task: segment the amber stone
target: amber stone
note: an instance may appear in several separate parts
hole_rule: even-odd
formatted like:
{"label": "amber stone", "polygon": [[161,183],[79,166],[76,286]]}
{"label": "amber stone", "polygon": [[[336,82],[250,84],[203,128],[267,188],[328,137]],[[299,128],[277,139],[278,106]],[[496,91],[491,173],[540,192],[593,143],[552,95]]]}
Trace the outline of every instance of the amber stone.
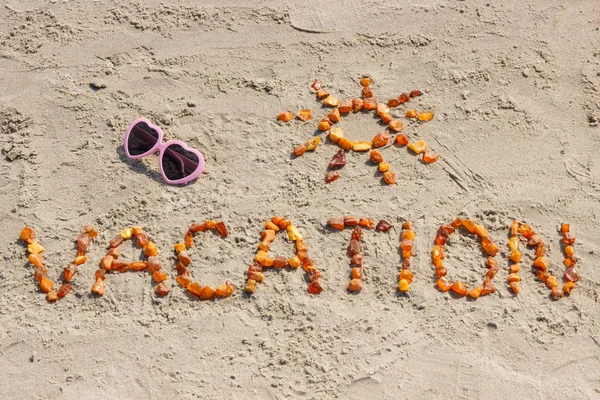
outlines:
{"label": "amber stone", "polygon": [[384,182],[388,185],[392,185],[396,183],[396,176],[394,172],[390,171],[383,173],[383,178]]}
{"label": "amber stone", "polygon": [[194,244],[193,240],[193,236],[192,232],[188,231],[185,235],[184,242],[185,246],[188,247],[188,248],[193,246]]}
{"label": "amber stone", "polygon": [[100,262],[100,266],[105,270],[110,270],[114,259],[112,256],[108,255],[107,255],[103,257]]}
{"label": "amber stone", "polygon": [[381,162],[380,162],[378,166],[378,170],[383,173],[389,171],[390,167],[391,166],[387,163],[383,161]]}
{"label": "amber stone", "polygon": [[335,218],[330,218],[327,222],[330,228],[340,230],[344,230],[344,217],[333,217]]}
{"label": "amber stone", "polygon": [[412,225],[411,221],[404,221],[401,227],[404,230],[412,230]]}
{"label": "amber stone", "polygon": [[289,266],[292,268],[296,268],[300,266],[301,264],[301,263],[300,259],[296,256],[291,258],[288,261]]}
{"label": "amber stone", "polygon": [[572,245],[576,242],[576,238],[572,233],[568,232],[564,233],[563,232],[563,237],[562,242],[567,245]]}
{"label": "amber stone", "polygon": [[574,255],[574,247],[570,245],[569,245],[564,248],[564,252],[566,256],[571,257]]}
{"label": "amber stone", "polygon": [[87,256],[83,255],[84,256],[76,256],[72,262],[72,264],[76,265],[80,265],[85,263],[87,260]]}
{"label": "amber stone", "polygon": [[99,233],[97,229],[96,230],[93,226],[87,225],[85,226],[84,227],[84,231],[93,239],[97,237]]}
{"label": "amber stone", "polygon": [[354,265],[359,267],[362,266],[363,262],[363,256],[360,254],[356,254],[351,257],[350,263]]}
{"label": "amber stone", "polygon": [[225,222],[217,222],[217,225],[216,223],[215,228],[222,238],[224,238],[228,237],[228,231],[226,225],[223,223]]}
{"label": "amber stone", "polygon": [[304,110],[300,110],[298,113],[296,117],[300,120],[304,122],[311,120],[312,120],[313,117],[312,116],[311,110],[306,109]]}
{"label": "amber stone", "polygon": [[220,285],[215,289],[215,297],[222,298],[230,296],[227,290],[227,286],[224,284]]}
{"label": "amber stone", "polygon": [[109,255],[115,259],[119,258],[120,254],[120,247],[115,247],[109,249],[106,255]]}
{"label": "amber stone", "polygon": [[346,138],[340,138],[337,143],[338,146],[344,150],[348,151],[352,149],[353,147],[353,142]]}
{"label": "amber stone", "polygon": [[388,107],[393,108],[394,108],[400,105],[400,103],[398,99],[394,98],[389,100],[388,101]]}
{"label": "amber stone", "polygon": [[120,234],[116,236],[109,242],[110,247],[114,248],[122,244],[123,243],[123,239],[121,235]]}
{"label": "amber stone", "polygon": [[63,274],[65,281],[70,282],[74,276],[78,269],[77,266],[71,264],[69,265],[63,269]]}
{"label": "amber stone", "polygon": [[432,257],[435,259],[441,259],[443,260],[445,258],[444,251],[443,247],[440,245],[434,245],[432,251]]}
{"label": "amber stone", "polygon": [[410,258],[404,258],[402,264],[402,268],[405,269],[411,269]]}
{"label": "amber stone", "polygon": [[318,294],[322,292],[322,288],[319,283],[315,281],[316,282],[311,282],[308,286],[308,291],[312,294]]}
{"label": "amber stone", "polygon": [[317,90],[321,89],[322,85],[322,81],[318,79],[317,79],[312,83],[311,87],[315,90]]}
{"label": "amber stone", "polygon": [[417,114],[416,110],[412,109],[408,109],[405,115],[406,118],[415,118]]}
{"label": "amber stone", "polygon": [[545,257],[538,257],[534,260],[533,265],[533,266],[544,271],[548,269],[548,263]]}
{"label": "amber stone", "polygon": [[439,158],[439,155],[436,153],[432,151],[428,150],[427,149],[423,155],[423,162],[427,163],[427,164],[436,162]]}
{"label": "amber stone", "polygon": [[441,277],[443,278],[439,278],[436,282],[436,285],[440,291],[444,292],[448,292],[452,287],[444,277]]}
{"label": "amber stone", "polygon": [[412,283],[414,276],[414,274],[408,269],[405,269],[401,270],[399,277],[402,281],[403,279],[408,281],[408,283]]}
{"label": "amber stone", "polygon": [[515,273],[519,272],[521,268],[520,264],[514,264],[510,266],[510,268],[509,272],[511,273]]}
{"label": "amber stone", "polygon": [[532,237],[535,233],[528,224],[523,224],[519,229],[522,236],[528,239]]}
{"label": "amber stone", "polygon": [[280,114],[279,112],[277,119],[284,122],[288,122],[292,120],[293,118],[293,114],[290,112],[281,112]]}
{"label": "amber stone", "polygon": [[420,154],[426,151],[427,147],[425,141],[421,140],[419,141],[408,144],[408,148],[412,151],[417,154]]}
{"label": "amber stone", "polygon": [[393,120],[387,123],[390,129],[396,132],[400,132],[403,128],[403,122],[399,120]]}
{"label": "amber stone", "polygon": [[362,277],[362,268],[358,267],[356,267],[351,269],[351,275],[352,279],[361,279]]}
{"label": "amber stone", "polygon": [[385,131],[376,135],[375,135],[372,141],[372,146],[376,148],[378,148],[384,146],[389,142],[389,137],[390,139],[389,132]]}
{"label": "amber stone", "polygon": [[39,282],[40,282],[43,277],[47,277],[48,271],[48,269],[44,266],[40,266],[35,268],[34,276],[36,281]]}
{"label": "amber stone", "polygon": [[450,225],[454,228],[459,228],[462,224],[462,219],[458,218],[456,218],[456,219],[452,221]]}
{"label": "amber stone", "polygon": [[137,235],[136,234],[136,239],[138,246],[143,247],[145,247],[149,242],[150,241],[148,237],[145,233],[144,234],[143,232]]}
{"label": "amber stone", "polygon": [[352,235],[352,239],[359,241],[361,240],[362,234],[362,229],[358,226],[358,221],[359,220],[355,219],[356,223],[355,225],[353,220],[350,222],[354,224],[352,225],[346,224],[346,226],[352,226],[356,227],[353,229]]}
{"label": "amber stone", "polygon": [[435,272],[437,277],[439,278],[443,277],[447,275],[447,270],[443,267],[439,267],[438,269],[437,267]]}
{"label": "amber stone", "polygon": [[[414,231],[410,230],[404,230],[401,235],[401,239],[415,240],[416,234]],[[404,224],[403,225],[404,227]]]}
{"label": "amber stone", "polygon": [[357,292],[362,290],[362,282],[358,279],[353,279],[349,282],[348,289],[349,291],[353,292]]}
{"label": "amber stone", "polygon": [[265,282],[264,281],[264,275],[262,272],[256,271],[250,271],[250,269],[247,273],[247,275],[248,279],[253,280],[259,283]]}
{"label": "amber stone", "polygon": [[341,167],[345,166],[346,162],[346,158],[344,150],[340,149],[335,154],[332,158],[329,164],[329,168],[334,168]]}
{"label": "amber stone", "polygon": [[369,86],[365,86],[367,87],[363,87],[362,93],[365,98],[372,98],[373,94],[372,91]]}
{"label": "amber stone", "polygon": [[338,171],[329,171],[326,173],[325,180],[326,184],[328,184],[338,179],[340,175]]}
{"label": "amber stone", "polygon": [[484,295],[490,294],[495,292],[496,288],[494,283],[489,279],[486,279],[484,282],[483,288],[481,294]]}
{"label": "amber stone", "polygon": [[363,100],[359,98],[356,98],[352,100],[352,110],[354,113],[358,112],[362,110],[364,106]]}
{"label": "amber stone", "polygon": [[253,280],[248,280],[244,289],[246,292],[251,294],[255,292],[256,288],[256,282]]}
{"label": "amber stone", "polygon": [[191,263],[191,259],[188,254],[187,251],[182,251],[176,256],[178,256],[178,260],[185,266],[189,265]]}
{"label": "amber stone", "polygon": [[414,243],[413,240],[408,239],[404,239],[400,242],[400,246],[402,250],[411,250],[412,248]]}
{"label": "amber stone", "polygon": [[278,256],[274,259],[274,263],[273,265],[274,267],[279,269],[284,268],[286,267],[288,263],[288,259],[286,257],[282,256]]}
{"label": "amber stone", "polygon": [[324,119],[320,121],[317,127],[319,131],[324,132],[330,129],[331,125],[330,121],[328,119]]}
{"label": "amber stone", "polygon": [[350,227],[357,226],[358,224],[358,218],[355,217],[351,215],[346,215],[344,218],[344,225]]}
{"label": "amber stone", "polygon": [[195,282],[189,282],[186,288],[192,294],[198,297],[199,297],[201,293],[203,288],[199,283]]}
{"label": "amber stone", "polygon": [[20,235],[20,239],[26,243],[29,244],[33,243],[33,241],[35,238],[35,233],[34,229],[28,226],[25,226],[21,232]]}
{"label": "amber stone", "polygon": [[202,300],[209,300],[214,299],[215,295],[215,290],[213,289],[208,285],[202,289],[202,291],[199,296]]}
{"label": "amber stone", "polygon": [[352,149],[357,152],[364,152],[369,151],[372,147],[372,142],[366,141],[355,141],[353,142],[352,143]]}
{"label": "amber stone", "polygon": [[157,294],[157,295],[162,297],[165,296],[170,293],[170,288],[163,282],[156,286],[155,291]]}
{"label": "amber stone", "polygon": [[499,248],[496,244],[492,243],[487,243],[489,244],[484,245],[484,251],[490,256],[495,256],[499,250]]}
{"label": "amber stone", "polygon": [[527,245],[528,246],[532,247],[537,246],[542,243],[543,243],[542,239],[536,234],[533,234],[528,238]]}
{"label": "amber stone", "polygon": [[548,288],[552,289],[553,288],[558,286],[558,280],[555,276],[549,275],[551,276],[548,276],[545,282]]}
{"label": "amber stone", "polygon": [[451,286],[451,290],[456,294],[460,296],[465,296],[469,293],[466,286],[463,282],[457,281]]}
{"label": "amber stone", "polygon": [[141,271],[147,268],[147,263],[145,262],[134,262],[130,264],[130,268],[134,271]]}
{"label": "amber stone", "polygon": [[546,281],[550,276],[547,271],[537,268],[534,271],[535,274],[538,279],[543,282],[547,282]]}
{"label": "amber stone", "polygon": [[331,123],[336,123],[340,121],[341,117],[340,112],[338,108],[337,108],[333,110],[328,114],[328,118]]}
{"label": "amber stone", "polygon": [[157,256],[151,256],[147,258],[147,262],[146,262],[148,270],[151,272],[157,271],[161,269],[162,268],[162,264],[160,260]]}
{"label": "amber stone", "polygon": [[37,267],[42,267],[43,265],[43,259],[41,255],[39,254],[35,254],[31,253],[33,254],[29,254],[28,259],[30,263]]}
{"label": "amber stone", "polygon": [[156,270],[158,271],[154,271],[152,275],[154,280],[158,283],[162,282],[166,280],[167,280],[167,276],[165,272],[161,270]]}
{"label": "amber stone", "polygon": [[561,233],[565,233],[570,232],[570,224],[564,223],[562,223],[561,226]]}
{"label": "amber stone", "polygon": [[72,289],[72,285],[69,283],[65,283],[63,284],[62,284],[57,292],[57,296],[58,298],[62,298],[66,296],[71,290]]}
{"label": "amber stone", "polygon": [[77,242],[78,254],[81,255],[85,254],[88,250],[92,240],[90,236],[86,233],[85,233],[78,235],[76,241]]}
{"label": "amber stone", "polygon": [[151,241],[144,247],[144,252],[147,257],[153,256],[157,256],[159,251],[158,250],[157,246]]}
{"label": "amber stone", "polygon": [[347,100],[343,100],[339,106],[339,111],[341,114],[345,114],[350,112],[352,109],[352,101],[348,99]]}
{"label": "amber stone", "polygon": [[388,222],[384,220],[380,220],[375,228],[375,230],[382,232],[388,232],[392,227],[392,225]]}
{"label": "amber stone", "polygon": [[363,228],[367,229],[371,229],[375,226],[374,221],[368,218],[360,218],[359,223],[359,225]]}
{"label": "amber stone", "polygon": [[376,112],[379,117],[381,117],[386,114],[390,114],[390,110],[385,103],[378,103],[376,108]]}
{"label": "amber stone", "polygon": [[315,282],[321,277],[321,273],[320,272],[316,267],[312,266],[307,266],[306,270],[307,270],[309,282]]}
{"label": "amber stone", "polygon": [[556,301],[563,297],[563,291],[558,287],[553,287],[551,291],[551,298]]}
{"label": "amber stone", "polygon": [[572,266],[565,269],[564,276],[565,281],[570,282],[577,282],[580,278],[580,276],[574,266]]}
{"label": "amber stone", "polygon": [[56,301],[59,299],[59,298],[56,292],[55,291],[51,291],[47,293],[46,297],[47,301],[51,302]]}
{"label": "amber stone", "polygon": [[441,246],[445,245],[450,236],[444,232],[442,232],[438,231],[435,238],[435,244],[437,245],[441,245]]}
{"label": "amber stone", "polygon": [[576,286],[574,282],[566,282],[563,286],[563,292],[569,295],[571,294],[571,290],[576,287]]}
{"label": "amber stone", "polygon": [[336,107],[340,105],[340,101],[334,97],[332,96],[327,96],[327,97],[324,101],[323,99],[323,104],[324,104],[329,107]]}
{"label": "amber stone", "polygon": [[360,244],[360,242],[354,239],[351,239],[349,246],[349,250],[348,250],[350,258],[351,257],[360,253],[362,249],[362,247]]}
{"label": "amber stone", "polygon": [[407,102],[410,101],[410,98],[408,94],[406,93],[401,93],[398,98],[399,102],[402,104]]}
{"label": "amber stone", "polygon": [[418,120],[423,122],[430,121],[434,116],[434,112],[432,111],[429,111],[425,112],[421,112],[417,114],[417,118]]}
{"label": "amber stone", "polygon": [[471,298],[475,299],[479,298],[482,293],[483,287],[479,286],[471,290],[468,294]]}
{"label": "amber stone", "polygon": [[363,77],[360,81],[361,86],[366,87],[371,85],[372,81],[372,79],[368,77]]}
{"label": "amber stone", "polygon": [[517,281],[509,281],[509,287],[514,294],[518,294],[520,291],[520,283]]}
{"label": "amber stone", "polygon": [[96,269],[95,276],[96,278],[105,279],[106,273],[106,271],[102,269],[98,269],[97,271]]}
{"label": "amber stone", "polygon": [[516,273],[512,273],[508,275],[507,282],[520,282],[521,280],[520,276]]}
{"label": "amber stone", "polygon": [[99,278],[97,278],[91,290],[91,291],[99,296],[103,296],[104,292],[104,280]]}
{"label": "amber stone", "polygon": [[322,100],[328,97],[329,95],[329,94],[326,90],[322,89],[318,89],[320,90],[317,90],[316,95],[319,100]]}
{"label": "amber stone", "polygon": [[391,115],[392,114],[387,113],[389,114],[385,114],[381,115],[381,119],[383,124],[388,125],[392,122],[393,118]]}
{"label": "amber stone", "polygon": [[369,111],[376,110],[378,104],[376,99],[372,98],[367,98],[363,100],[363,107],[364,109]]}
{"label": "amber stone", "polygon": [[396,144],[402,146],[407,146],[405,145],[409,144],[409,137],[404,134],[398,134],[395,141]]}
{"label": "amber stone", "polygon": [[400,292],[408,292],[410,289],[409,282],[406,280],[405,279],[401,279],[399,282],[398,289]]}

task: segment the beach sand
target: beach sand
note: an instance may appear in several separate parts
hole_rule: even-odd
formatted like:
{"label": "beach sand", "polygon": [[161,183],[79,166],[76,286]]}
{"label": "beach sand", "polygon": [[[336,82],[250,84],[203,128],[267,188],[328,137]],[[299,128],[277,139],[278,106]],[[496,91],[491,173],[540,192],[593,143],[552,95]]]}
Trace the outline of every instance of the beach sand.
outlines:
{"label": "beach sand", "polygon": [[[600,201],[600,4],[596,1],[408,1],[256,1],[252,6],[236,1],[148,1],[136,5],[118,1],[6,0],[0,14],[0,394],[10,399],[214,399],[218,398],[379,399],[600,399],[599,243]],[[405,148],[392,146],[381,151],[398,178],[396,186],[385,186],[365,154],[351,153],[338,181],[325,185],[326,166],[338,147],[326,141],[314,152],[293,160],[291,148],[314,136],[318,121],[328,113],[316,100],[309,84],[319,77],[329,92],[341,99],[360,96],[359,78],[371,75],[375,97],[384,101],[416,88],[424,93],[407,106],[435,110],[435,119],[421,125],[402,117],[408,137],[425,140],[440,156],[439,162],[427,166]],[[473,302],[436,291],[429,254],[437,228],[458,216],[469,217],[485,225],[500,248],[497,292]],[[547,288],[530,273],[533,251],[524,251],[521,295],[513,296],[506,286],[508,228],[514,218],[530,224],[548,244],[551,270],[562,279],[563,267],[558,228],[563,221],[572,225],[582,278],[571,296],[552,302]],[[322,274],[322,294],[309,295],[302,270],[269,271],[253,297],[244,296],[245,271],[254,257],[264,222],[274,215],[288,216],[301,231]],[[207,172],[188,187],[166,186],[161,179],[156,155],[138,161],[126,159],[121,146],[126,126],[140,116],[162,127],[166,139],[181,139],[204,153]],[[96,268],[109,240],[125,227],[141,224],[158,246],[173,290],[166,298],[156,298],[151,277],[145,271],[107,276],[104,298],[90,295]],[[67,297],[51,305],[39,291],[18,234],[26,223],[36,228],[54,282],[75,253],[72,242],[86,223],[101,230]],[[225,221],[231,233],[225,240],[208,233],[196,235],[191,272],[196,281],[214,286],[230,279],[238,288],[231,298],[206,302],[189,297],[175,282],[173,245],[182,240],[189,224],[211,218]],[[387,220],[395,226],[389,233],[364,233],[365,278],[362,293],[346,292],[350,269],[346,253],[350,232],[331,232],[324,226],[329,217],[348,214]],[[469,236],[455,233],[446,247],[449,278],[464,280],[471,288],[482,281],[485,270],[478,242]],[[401,261],[398,251],[401,222],[411,219],[417,234],[413,269],[415,276],[409,296],[398,296],[396,288]],[[371,113],[348,115],[339,125],[350,138],[367,141],[383,129]],[[278,112],[310,108],[316,118],[308,122],[276,122]],[[293,246],[280,236],[271,253],[292,256]],[[140,250],[127,246],[124,257],[138,260]],[[402,116],[408,107],[400,106],[392,114]]]}

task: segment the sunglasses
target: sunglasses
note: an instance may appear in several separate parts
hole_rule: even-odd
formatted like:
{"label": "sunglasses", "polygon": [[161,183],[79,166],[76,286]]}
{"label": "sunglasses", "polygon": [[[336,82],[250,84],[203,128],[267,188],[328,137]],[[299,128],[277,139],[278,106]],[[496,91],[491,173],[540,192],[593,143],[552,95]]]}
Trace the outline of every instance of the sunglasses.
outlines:
{"label": "sunglasses", "polygon": [[165,181],[169,184],[185,184],[197,178],[204,171],[204,159],[202,154],[197,150],[189,147],[183,142],[176,140],[170,140],[163,144],[163,134],[160,128],[150,123],[150,121],[144,118],[140,118],[135,120],[127,129],[124,140],[124,147],[127,157],[131,159],[138,159],[159,151],[159,165],[160,171]]}

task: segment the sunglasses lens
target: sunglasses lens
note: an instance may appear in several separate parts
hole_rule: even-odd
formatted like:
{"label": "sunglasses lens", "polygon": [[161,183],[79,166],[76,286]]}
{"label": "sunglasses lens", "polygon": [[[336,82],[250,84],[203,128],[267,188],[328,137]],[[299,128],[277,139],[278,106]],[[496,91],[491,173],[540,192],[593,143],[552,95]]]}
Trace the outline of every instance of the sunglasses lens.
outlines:
{"label": "sunglasses lens", "polygon": [[185,178],[197,170],[199,163],[199,157],[194,153],[184,149],[183,147],[177,144],[170,144],[165,150],[162,159],[162,166],[164,173],[169,180],[174,181]]}
{"label": "sunglasses lens", "polygon": [[130,155],[135,156],[147,153],[155,146],[159,139],[159,135],[157,131],[151,128],[144,122],[139,122],[131,130],[128,139],[127,147]]}

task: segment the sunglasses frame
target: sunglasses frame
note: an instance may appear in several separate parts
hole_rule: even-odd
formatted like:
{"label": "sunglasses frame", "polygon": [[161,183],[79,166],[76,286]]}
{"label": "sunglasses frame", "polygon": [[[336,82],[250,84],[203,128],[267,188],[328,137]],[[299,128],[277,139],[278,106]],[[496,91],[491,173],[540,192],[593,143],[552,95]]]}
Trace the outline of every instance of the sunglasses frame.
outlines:
{"label": "sunglasses frame", "polygon": [[[146,118],[138,118],[131,123],[127,129],[124,138],[124,142],[123,146],[127,157],[131,159],[139,159],[147,156],[159,151],[159,169],[164,180],[169,184],[186,184],[195,179],[203,173],[204,169],[204,157],[198,150],[188,147],[185,143],[178,140],[170,140],[163,144],[164,135],[160,127],[153,124]],[[172,180],[168,179],[163,169],[163,157],[165,152],[169,146],[176,144],[180,146],[185,150],[194,153],[198,158],[198,166],[194,172],[184,178],[177,180]],[[130,155],[128,147],[128,140],[132,130],[138,123],[144,123],[150,128],[156,131],[158,134],[157,142],[150,150],[145,153],[137,155]]]}

